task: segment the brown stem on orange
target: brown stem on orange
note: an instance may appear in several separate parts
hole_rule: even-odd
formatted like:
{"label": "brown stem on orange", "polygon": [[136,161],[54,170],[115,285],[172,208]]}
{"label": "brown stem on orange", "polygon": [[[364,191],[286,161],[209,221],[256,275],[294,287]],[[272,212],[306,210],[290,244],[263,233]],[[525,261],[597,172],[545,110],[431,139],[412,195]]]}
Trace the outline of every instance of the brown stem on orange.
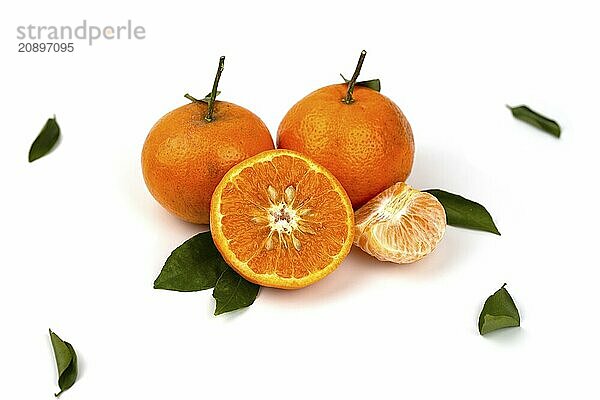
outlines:
{"label": "brown stem on orange", "polygon": [[206,122],[210,122],[214,120],[213,116],[215,99],[216,98],[218,85],[224,66],[225,56],[221,56],[219,61],[219,65],[217,71],[210,96],[208,100],[208,109],[205,118]]}
{"label": "brown stem on orange", "polygon": [[366,56],[366,52],[367,51],[363,50],[360,55],[356,68],[352,77],[348,83],[348,87],[346,95],[341,101],[346,104],[350,104],[354,102],[353,95],[354,88],[365,58]]}

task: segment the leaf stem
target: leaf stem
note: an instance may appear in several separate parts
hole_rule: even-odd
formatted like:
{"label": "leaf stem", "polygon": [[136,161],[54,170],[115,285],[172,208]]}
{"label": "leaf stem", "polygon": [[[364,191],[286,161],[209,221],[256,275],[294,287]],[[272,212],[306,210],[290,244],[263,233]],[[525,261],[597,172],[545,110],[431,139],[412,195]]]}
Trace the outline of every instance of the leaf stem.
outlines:
{"label": "leaf stem", "polygon": [[60,392],[54,394],[54,395],[57,399],[64,391],[65,390],[61,390]]}
{"label": "leaf stem", "polygon": [[362,49],[356,68],[352,77],[348,83],[348,87],[346,95],[342,100],[343,103],[348,104],[352,104],[354,101],[353,97],[352,97],[355,85],[361,70],[364,60],[366,56],[366,51]]}
{"label": "leaf stem", "polygon": [[216,98],[218,85],[224,66],[225,56],[220,56],[219,63],[217,71],[210,96],[208,100],[208,109],[205,118],[206,122],[210,122],[214,120],[213,116],[215,99]]}
{"label": "leaf stem", "polygon": [[197,102],[200,101],[189,94],[187,93],[183,96],[193,102]]}

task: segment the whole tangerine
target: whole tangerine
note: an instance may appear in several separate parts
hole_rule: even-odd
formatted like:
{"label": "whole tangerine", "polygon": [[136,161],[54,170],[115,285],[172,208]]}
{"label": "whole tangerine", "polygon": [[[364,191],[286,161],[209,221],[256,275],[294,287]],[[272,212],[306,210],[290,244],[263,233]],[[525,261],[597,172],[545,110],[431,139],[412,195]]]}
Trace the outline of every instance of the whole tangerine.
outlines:
{"label": "whole tangerine", "polygon": [[397,182],[404,182],[411,172],[414,156],[414,140],[410,124],[398,106],[391,100],[377,91],[355,83],[367,52],[363,51],[352,79],[346,84],[335,84],[318,89],[297,102],[287,113],[279,125],[277,136],[278,148],[293,150],[308,156],[327,168],[341,183],[349,195],[354,208],[359,208],[382,191]]}
{"label": "whole tangerine", "polygon": [[145,182],[151,194],[163,207],[185,221],[200,224],[209,224],[211,197],[219,182],[230,168],[242,161],[261,152],[274,148],[273,140],[267,128],[260,118],[248,110],[235,104],[215,100],[218,82],[223,69],[224,57],[221,56],[211,95],[203,100],[197,100],[188,95],[185,96],[193,101],[166,114],[151,129],[145,141],[142,152],[142,169]]}

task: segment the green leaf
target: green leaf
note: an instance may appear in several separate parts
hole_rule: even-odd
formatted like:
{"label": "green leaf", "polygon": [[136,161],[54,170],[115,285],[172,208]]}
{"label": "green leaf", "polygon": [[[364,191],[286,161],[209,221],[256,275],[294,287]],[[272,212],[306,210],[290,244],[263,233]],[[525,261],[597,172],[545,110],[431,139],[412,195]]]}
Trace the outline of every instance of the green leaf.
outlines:
{"label": "green leaf", "polygon": [[73,386],[77,378],[78,371],[77,362],[77,356],[74,349],[70,343],[63,341],[60,337],[50,330],[49,332],[56,361],[58,373],[58,384],[61,391],[54,395],[58,397],[66,390]]}
{"label": "green leaf", "polygon": [[48,119],[41,131],[32,144],[29,151],[29,155],[28,157],[30,163],[44,156],[50,152],[58,140],[60,135],[60,128],[56,121],[56,117]]}
{"label": "green leaf", "polygon": [[210,232],[205,232],[194,236],[175,249],[167,259],[161,272],[154,283],[154,288],[181,291],[198,291],[214,287],[213,296],[216,300],[215,316],[221,314],[249,306],[254,302],[260,287],[253,283],[247,281],[230,268],[219,253],[213,242]]}
{"label": "green leaf", "polygon": [[483,335],[496,330],[511,327],[516,327],[520,326],[520,316],[518,311],[512,298],[506,289],[504,284],[502,287],[487,299],[484,305],[479,318],[479,331],[481,335]]}
{"label": "green leaf", "polygon": [[[204,98],[200,100],[200,101],[208,103],[208,102],[210,99],[211,93],[208,93]],[[216,90],[215,98],[220,95],[221,91]]]}
{"label": "green leaf", "polygon": [[511,111],[514,117],[518,119],[536,127],[559,138],[561,134],[561,129],[557,122],[542,115],[532,110],[528,107],[524,105],[513,107],[506,105]]}
{"label": "green leaf", "polygon": [[453,226],[490,232],[499,235],[500,234],[491,216],[484,206],[461,196],[437,189],[424,190],[437,198],[443,206],[446,212],[447,224]]}
{"label": "green leaf", "polygon": [[378,92],[382,91],[381,90],[381,84],[379,79],[373,79],[371,80],[361,81],[356,83],[357,86],[360,86],[369,88]]}
{"label": "green leaf", "polygon": [[210,232],[204,232],[196,235],[186,241],[174,250],[167,259],[159,275],[154,282],[154,288],[186,292],[193,291],[198,291],[213,288],[224,270],[228,269],[228,266],[215,246],[212,239]]}
{"label": "green leaf", "polygon": [[261,287],[244,279],[231,268],[227,268],[220,277],[213,291],[213,296],[216,301],[216,306],[214,315],[218,315],[246,307],[250,306],[254,301]]}
{"label": "green leaf", "polygon": [[[360,86],[369,88],[378,92],[382,91],[381,90],[381,84],[379,79],[373,79],[371,80],[356,82],[356,86]],[[345,78],[341,73],[340,75],[347,84],[349,80]]]}

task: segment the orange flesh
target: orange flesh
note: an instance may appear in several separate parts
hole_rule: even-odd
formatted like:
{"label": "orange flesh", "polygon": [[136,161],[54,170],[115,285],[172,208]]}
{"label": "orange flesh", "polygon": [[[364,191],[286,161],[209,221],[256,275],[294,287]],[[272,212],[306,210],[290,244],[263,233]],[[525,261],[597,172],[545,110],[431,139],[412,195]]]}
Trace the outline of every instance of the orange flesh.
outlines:
{"label": "orange flesh", "polygon": [[211,229],[215,243],[228,263],[248,280],[267,286],[286,288],[299,288],[317,281],[335,269],[349,252],[353,237],[353,213],[349,198],[339,183],[328,171],[303,156],[290,151],[276,150],[262,153],[243,162],[230,170],[225,176],[215,191],[211,206]]}
{"label": "orange flesh", "polygon": [[368,202],[356,212],[355,244],[369,254],[382,261],[388,261],[402,264],[416,261],[424,257],[433,251],[444,235],[446,224],[446,217],[444,208],[436,198],[430,194],[416,190],[404,183],[397,183]]}

